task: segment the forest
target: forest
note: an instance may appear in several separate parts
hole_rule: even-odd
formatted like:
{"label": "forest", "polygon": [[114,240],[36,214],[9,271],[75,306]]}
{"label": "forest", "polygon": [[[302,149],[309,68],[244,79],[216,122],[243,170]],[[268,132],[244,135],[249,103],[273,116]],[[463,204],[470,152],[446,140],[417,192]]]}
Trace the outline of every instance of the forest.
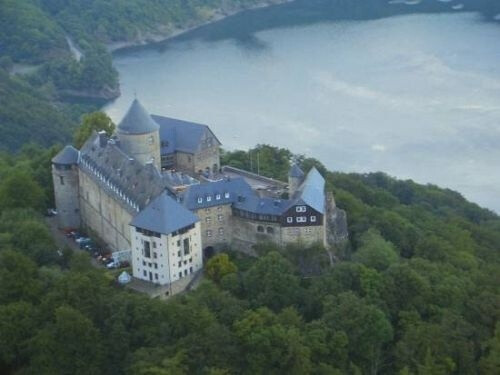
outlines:
{"label": "forest", "polygon": [[[338,260],[333,266],[324,261],[325,249],[318,245],[307,248],[299,244],[282,249],[268,243],[259,245],[257,258],[245,257],[235,249],[215,256],[206,263],[204,281],[197,289],[164,302],[133,293],[119,286],[105,270],[93,267],[87,254],[57,248],[49,233],[42,214],[52,203],[50,160],[59,148],[44,149],[36,146],[25,146],[17,156],[2,154],[0,160],[0,374],[416,374],[498,374],[500,370],[500,217],[467,201],[458,193],[433,186],[398,180],[381,173],[349,174],[328,172],[318,161],[271,146],[260,145],[249,152],[224,152],[224,163],[250,169],[250,160],[259,151],[261,168],[272,177],[282,178],[289,166],[289,156],[295,157],[307,171],[313,164],[320,169],[336,197],[337,204],[348,212],[350,236],[349,243],[335,251]],[[299,264],[306,262],[316,263],[315,273],[305,275]]]}

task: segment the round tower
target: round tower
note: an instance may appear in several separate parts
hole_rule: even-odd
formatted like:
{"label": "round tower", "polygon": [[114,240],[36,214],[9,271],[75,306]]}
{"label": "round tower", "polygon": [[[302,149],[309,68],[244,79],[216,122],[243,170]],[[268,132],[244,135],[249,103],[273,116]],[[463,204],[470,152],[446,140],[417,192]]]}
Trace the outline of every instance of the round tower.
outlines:
{"label": "round tower", "polygon": [[71,146],[66,146],[63,150],[56,155],[52,160],[52,172],[55,200],[56,207],[58,214],[58,226],[62,229],[76,229],[80,227],[79,181],[78,163],[79,155],[79,151]]}
{"label": "round tower", "polygon": [[148,112],[144,108],[137,99],[135,99],[125,116],[119,124],[117,128],[116,134],[119,141],[120,147],[127,155],[134,158],[144,165],[151,162],[161,171],[160,139],[159,130],[159,125],[153,120]]}
{"label": "round tower", "polygon": [[304,178],[304,173],[300,167],[295,163],[294,163],[290,169],[289,171],[288,178],[289,197],[292,198],[302,182]]}

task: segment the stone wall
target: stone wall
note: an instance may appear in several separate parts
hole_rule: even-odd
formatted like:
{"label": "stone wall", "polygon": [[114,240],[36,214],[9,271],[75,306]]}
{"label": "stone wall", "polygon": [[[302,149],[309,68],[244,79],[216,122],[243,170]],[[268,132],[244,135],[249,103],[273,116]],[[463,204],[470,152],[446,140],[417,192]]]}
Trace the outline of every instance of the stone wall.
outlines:
{"label": "stone wall", "polygon": [[209,208],[197,210],[195,213],[200,219],[201,227],[201,235],[203,247],[204,248],[211,246],[215,249],[226,247],[231,242],[233,234],[233,230],[232,222],[234,219],[232,215],[231,205],[227,204]]}
{"label": "stone wall", "polygon": [[186,171],[193,173],[195,173],[194,165],[194,157],[192,154],[180,152],[176,152],[175,155],[175,167],[177,170]]}
{"label": "stone wall", "polygon": [[160,141],[159,132],[148,133],[146,134],[133,135],[120,133],[117,133],[120,144],[120,148],[128,155],[134,158],[142,164],[144,165],[152,159],[154,159],[154,164],[158,170],[161,170]]}
{"label": "stone wall", "polygon": [[325,229],[323,225],[319,225],[317,226],[312,226],[290,227],[282,228],[282,241],[283,245],[288,244],[286,243],[300,242],[306,245],[310,245],[315,243],[319,243],[324,244],[324,239]]}
{"label": "stone wall", "polygon": [[97,236],[103,241],[108,244],[113,251],[130,250],[131,246],[129,226],[132,216],[115,198],[111,196],[86,174],[82,172],[80,174],[80,208],[82,227]]}
{"label": "stone wall", "polygon": [[80,218],[80,206],[78,197],[79,193],[79,174],[77,165],[67,166],[53,165],[52,170],[53,182],[56,208],[58,212],[58,224],[60,229],[75,229],[79,228],[81,223]]}
{"label": "stone wall", "polygon": [[233,233],[233,240],[237,243],[251,243],[255,244],[259,242],[273,242],[281,245],[281,228],[279,223],[269,223],[251,220],[234,216],[232,219]]}

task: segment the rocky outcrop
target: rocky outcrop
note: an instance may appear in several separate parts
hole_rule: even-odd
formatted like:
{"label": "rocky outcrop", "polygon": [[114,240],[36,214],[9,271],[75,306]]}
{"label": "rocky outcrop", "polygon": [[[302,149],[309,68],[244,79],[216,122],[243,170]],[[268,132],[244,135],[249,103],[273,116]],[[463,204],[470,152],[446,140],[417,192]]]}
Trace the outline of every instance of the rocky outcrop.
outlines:
{"label": "rocky outcrop", "polygon": [[326,242],[329,247],[339,246],[343,244],[347,241],[349,236],[348,231],[347,219],[347,215],[345,211],[337,208],[334,197],[332,192],[327,193],[326,214]]}

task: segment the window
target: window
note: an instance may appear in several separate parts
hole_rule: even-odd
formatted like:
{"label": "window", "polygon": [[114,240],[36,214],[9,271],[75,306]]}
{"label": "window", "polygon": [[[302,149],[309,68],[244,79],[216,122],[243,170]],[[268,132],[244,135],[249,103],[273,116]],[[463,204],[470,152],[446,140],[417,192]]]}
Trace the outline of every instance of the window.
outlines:
{"label": "window", "polygon": [[207,237],[212,237],[212,231],[211,230],[207,230],[206,233]]}
{"label": "window", "polygon": [[179,240],[177,240],[177,247],[180,247],[181,243],[181,241]]}
{"label": "window", "polygon": [[152,136],[151,135],[148,139],[148,143],[151,145],[154,144],[154,137]]}
{"label": "window", "polygon": [[142,262],[143,266],[146,266],[146,262],[143,260]]}
{"label": "window", "polygon": [[224,233],[224,227],[223,229],[222,227],[218,229],[218,233],[219,235],[223,235]]}
{"label": "window", "polygon": [[157,273],[155,273],[155,279],[158,280],[159,278]]}
{"label": "window", "polygon": [[264,232],[264,227],[260,225],[257,227],[257,231],[260,232]]}
{"label": "window", "polygon": [[184,244],[183,242],[184,251],[184,255],[188,255],[190,253],[190,249],[189,238],[187,238],[183,240]]}
{"label": "window", "polygon": [[305,212],[307,211],[306,206],[297,206],[296,208],[296,212],[299,213]]}
{"label": "window", "polygon": [[61,186],[62,185],[64,185],[64,177],[63,176],[59,176]]}
{"label": "window", "polygon": [[224,195],[227,200],[230,196],[230,193],[228,192],[227,191]]}
{"label": "window", "polygon": [[206,217],[205,221],[206,219],[206,223],[209,223],[207,224],[211,223],[211,217]]}
{"label": "window", "polygon": [[287,217],[287,223],[293,223],[293,217]]}
{"label": "window", "polygon": [[188,269],[184,270],[184,275],[187,276],[188,274],[188,270],[186,270]]}
{"label": "window", "polygon": [[156,259],[157,259],[157,253],[155,252],[153,252],[153,258]]}
{"label": "window", "polygon": [[219,222],[223,221],[223,215],[221,214],[220,213],[217,217]]}
{"label": "window", "polygon": [[206,197],[207,202],[211,202],[212,198],[210,195]]}
{"label": "window", "polygon": [[220,200],[221,198],[221,194],[216,194],[215,198],[216,196],[216,200]]}
{"label": "window", "polygon": [[198,201],[199,204],[203,203],[203,198],[201,197],[199,197],[197,201]]}
{"label": "window", "polygon": [[181,251],[179,250],[177,254],[178,257],[182,256],[181,255]]}
{"label": "window", "polygon": [[316,222],[316,216],[312,216],[311,215],[310,220],[312,223]]}
{"label": "window", "polygon": [[182,278],[182,272],[179,272],[179,278]]}
{"label": "window", "polygon": [[274,228],[269,226],[267,228],[267,233],[269,234],[273,234],[274,232]]}
{"label": "window", "polygon": [[156,242],[153,241],[152,244],[154,249],[155,248],[157,247]]}
{"label": "window", "polygon": [[144,255],[146,258],[150,258],[151,256],[150,242],[148,241],[144,241]]}
{"label": "window", "polygon": [[182,266],[182,262],[180,260],[178,263],[178,267],[181,267]]}
{"label": "window", "polygon": [[147,271],[145,270],[143,270],[143,276],[146,277],[147,277]]}
{"label": "window", "polygon": [[307,217],[303,216],[298,217],[296,219],[297,223],[303,223],[307,222]]}
{"label": "window", "polygon": [[192,272],[193,274],[193,267],[191,267],[189,269],[191,274]]}
{"label": "window", "polygon": [[158,264],[156,263],[154,263],[154,268],[157,269],[158,269]]}

